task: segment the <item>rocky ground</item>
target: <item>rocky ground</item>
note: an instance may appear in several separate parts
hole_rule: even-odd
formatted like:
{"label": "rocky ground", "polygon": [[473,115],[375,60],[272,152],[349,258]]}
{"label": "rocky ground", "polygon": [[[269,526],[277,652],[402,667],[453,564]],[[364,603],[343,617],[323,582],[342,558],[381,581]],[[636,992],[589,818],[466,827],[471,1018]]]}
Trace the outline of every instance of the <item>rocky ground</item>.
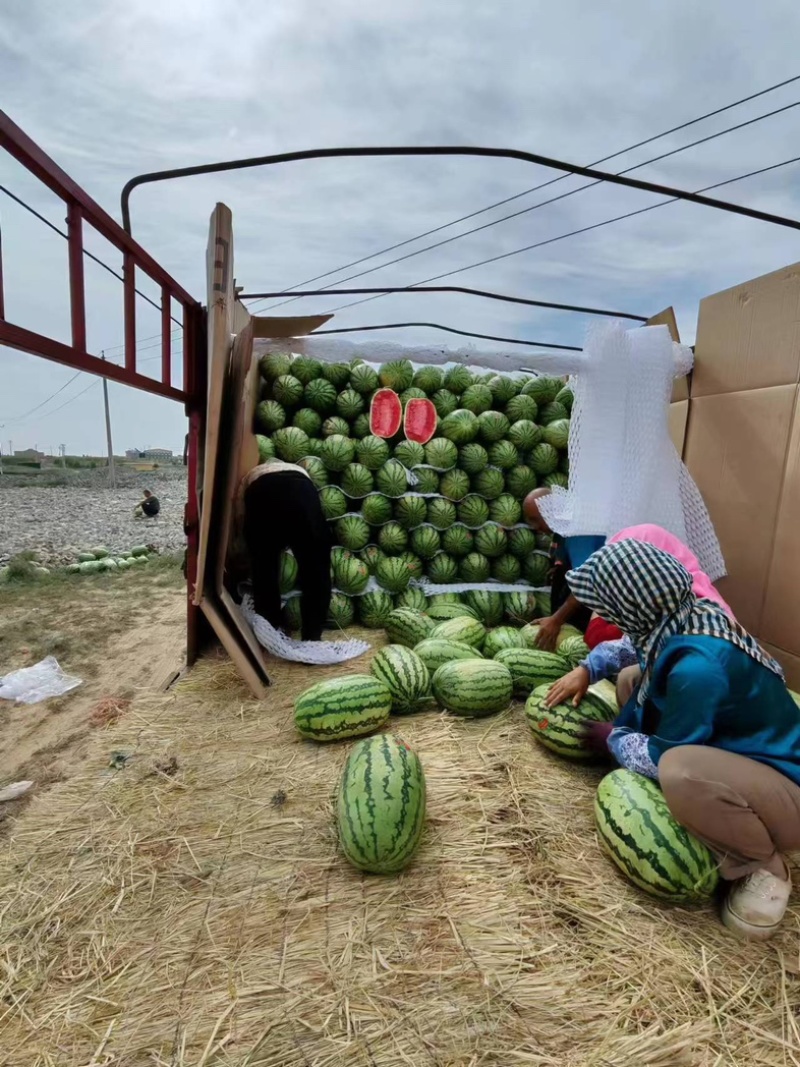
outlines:
{"label": "rocky ground", "polygon": [[[0,567],[20,551],[35,549],[41,562],[54,566],[74,561],[77,553],[91,547],[103,545],[114,555],[124,553],[137,544],[153,545],[162,553],[182,552],[184,546],[183,511],[187,500],[185,468],[177,467],[143,474],[126,474],[115,490],[107,485],[107,471],[80,472],[67,486],[8,485],[0,477]],[[161,504],[160,514],[154,519],[135,518],[133,512],[145,486],[155,493]]]}

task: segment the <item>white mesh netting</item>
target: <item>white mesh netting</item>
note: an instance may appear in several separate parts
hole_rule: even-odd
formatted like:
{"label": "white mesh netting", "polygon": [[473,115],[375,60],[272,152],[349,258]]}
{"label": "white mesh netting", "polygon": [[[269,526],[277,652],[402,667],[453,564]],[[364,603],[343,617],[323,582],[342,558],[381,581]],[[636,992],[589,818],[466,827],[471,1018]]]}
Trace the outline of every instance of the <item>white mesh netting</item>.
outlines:
{"label": "white mesh netting", "polygon": [[554,488],[550,497],[540,501],[540,511],[553,529],[564,536],[601,534],[607,537],[635,524],[650,523],[662,526],[688,545],[712,581],[727,573],[719,544],[702,497],[671,441],[668,422],[670,395],[674,378],[685,375],[691,368],[693,357],[690,348],[673,343],[665,326],[627,330],[618,323],[604,323],[589,330],[582,366],[572,381],[574,396],[569,439],[569,489]]}
{"label": "white mesh netting", "polygon": [[252,598],[249,594],[244,596],[241,606],[242,613],[252,629],[255,636],[261,646],[274,655],[282,659],[310,665],[326,665],[344,662],[356,658],[370,649],[369,643],[354,639],[327,641],[296,641],[281,631],[276,629],[266,620],[255,612]]}

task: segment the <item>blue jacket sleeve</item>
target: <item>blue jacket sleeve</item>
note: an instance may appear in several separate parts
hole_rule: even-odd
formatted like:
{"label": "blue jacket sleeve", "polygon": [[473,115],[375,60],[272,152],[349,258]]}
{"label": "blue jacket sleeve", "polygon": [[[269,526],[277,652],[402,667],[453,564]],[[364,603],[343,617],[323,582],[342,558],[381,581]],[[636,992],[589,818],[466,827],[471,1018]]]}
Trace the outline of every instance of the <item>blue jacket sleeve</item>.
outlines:
{"label": "blue jacket sleeve", "polygon": [[653,700],[660,713],[657,732],[650,737],[649,750],[653,762],[657,765],[661,755],[676,745],[705,744],[712,733],[715,717],[721,705],[727,701],[729,694],[729,680],[721,665],[703,655],[690,653],[682,656],[672,665],[666,667],[666,682],[662,694]]}
{"label": "blue jacket sleeve", "polygon": [[634,647],[627,636],[615,641],[603,642],[595,647],[580,665],[586,668],[589,673],[591,683],[617,674],[625,667],[635,665],[638,661]]}
{"label": "blue jacket sleeve", "polygon": [[569,560],[569,566],[574,569],[581,567],[591,555],[605,544],[604,536],[579,535],[565,538],[564,544]]}

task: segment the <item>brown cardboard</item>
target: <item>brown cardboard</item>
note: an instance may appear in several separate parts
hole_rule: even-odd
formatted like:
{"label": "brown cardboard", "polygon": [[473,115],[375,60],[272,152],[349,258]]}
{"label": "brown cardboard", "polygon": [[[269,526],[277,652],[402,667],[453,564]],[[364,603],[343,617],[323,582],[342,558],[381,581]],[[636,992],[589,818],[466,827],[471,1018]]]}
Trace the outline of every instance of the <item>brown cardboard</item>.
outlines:
{"label": "brown cardboard", "polygon": [[668,415],[669,432],[673,443],[679,455],[683,455],[689,411],[689,399],[671,403]]}
{"label": "brown cardboard", "polygon": [[796,692],[800,692],[800,656],[770,644],[764,641],[760,641],[761,646],[781,664],[785,671],[786,683],[789,688]]}
{"label": "brown cardboard", "polygon": [[255,338],[286,338],[297,337],[309,334],[333,318],[332,314],[323,315],[292,317],[261,317],[257,316],[253,318],[254,334]]}
{"label": "brown cardboard", "polygon": [[263,679],[263,665],[254,663],[247,648],[242,645],[237,634],[231,628],[226,613],[220,610],[220,606],[216,600],[209,595],[205,595],[200,607],[235,666],[255,698],[261,700],[267,696],[267,686]]}
{"label": "brown cardboard", "polygon": [[765,640],[778,647],[800,655],[800,388],[796,393],[782,489],[776,523],[772,558],[765,596],[760,635]]}
{"label": "brown cardboard", "polygon": [[222,404],[231,345],[234,295],[233,282],[233,240],[231,211],[224,204],[218,203],[211,217],[209,239],[207,249],[207,288],[208,310],[207,326],[208,344],[208,389],[203,463],[202,490],[199,503],[200,507],[197,578],[194,594],[194,604],[200,604],[204,594],[208,565],[209,539],[217,473],[217,454],[222,412]]}
{"label": "brown cardboard", "polygon": [[[674,342],[680,343],[680,336],[674,310],[671,306],[647,319],[646,326],[666,325]],[[689,396],[689,382],[687,376],[674,380],[671,398],[672,403],[688,400]]]}
{"label": "brown cardboard", "polygon": [[692,397],[794,384],[800,379],[800,263],[702,299],[700,306],[695,350],[696,365],[692,380]]}
{"label": "brown cardboard", "polygon": [[717,532],[730,576],[725,584],[724,593],[743,625],[754,634],[759,635],[765,591],[771,563],[775,526],[781,494],[784,464],[797,389],[791,385],[692,399],[684,455],[684,459],[702,494]]}

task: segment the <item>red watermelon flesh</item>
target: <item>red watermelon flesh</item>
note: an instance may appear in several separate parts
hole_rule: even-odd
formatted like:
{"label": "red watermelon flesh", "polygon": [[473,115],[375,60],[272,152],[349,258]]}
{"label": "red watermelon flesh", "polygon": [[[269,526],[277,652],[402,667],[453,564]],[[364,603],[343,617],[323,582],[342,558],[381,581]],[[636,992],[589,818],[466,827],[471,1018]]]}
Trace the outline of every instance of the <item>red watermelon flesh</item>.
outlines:
{"label": "red watermelon flesh", "polygon": [[375,392],[370,405],[370,425],[371,433],[375,436],[386,439],[394,437],[400,428],[402,421],[402,404],[399,396],[393,389],[383,388]]}
{"label": "red watermelon flesh", "polygon": [[430,399],[415,398],[408,401],[406,408],[404,420],[404,431],[406,439],[424,445],[435,435],[437,424],[437,415],[436,408]]}

